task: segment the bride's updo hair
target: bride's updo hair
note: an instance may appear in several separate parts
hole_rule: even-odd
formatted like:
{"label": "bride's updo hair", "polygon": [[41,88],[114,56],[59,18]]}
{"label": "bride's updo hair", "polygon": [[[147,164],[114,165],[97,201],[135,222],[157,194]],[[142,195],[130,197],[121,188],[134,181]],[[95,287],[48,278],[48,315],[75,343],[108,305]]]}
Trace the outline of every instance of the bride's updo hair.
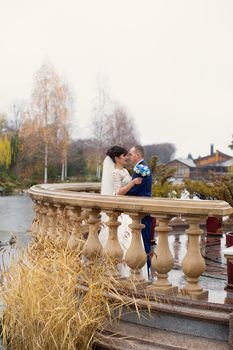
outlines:
{"label": "bride's updo hair", "polygon": [[106,155],[110,157],[115,164],[115,157],[118,157],[122,155],[127,155],[128,151],[124,148],[119,146],[113,146],[107,151]]}

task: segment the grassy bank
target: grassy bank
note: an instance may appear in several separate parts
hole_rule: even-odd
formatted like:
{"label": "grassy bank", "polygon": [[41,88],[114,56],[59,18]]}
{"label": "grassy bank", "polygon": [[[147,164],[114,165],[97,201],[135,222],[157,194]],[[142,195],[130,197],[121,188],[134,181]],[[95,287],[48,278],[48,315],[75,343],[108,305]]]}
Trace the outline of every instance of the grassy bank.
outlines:
{"label": "grassy bank", "polygon": [[7,175],[3,173],[1,174],[0,175],[0,195],[6,195],[11,194],[18,193],[28,188],[32,185],[35,184],[29,179],[22,179],[17,177],[13,175]]}

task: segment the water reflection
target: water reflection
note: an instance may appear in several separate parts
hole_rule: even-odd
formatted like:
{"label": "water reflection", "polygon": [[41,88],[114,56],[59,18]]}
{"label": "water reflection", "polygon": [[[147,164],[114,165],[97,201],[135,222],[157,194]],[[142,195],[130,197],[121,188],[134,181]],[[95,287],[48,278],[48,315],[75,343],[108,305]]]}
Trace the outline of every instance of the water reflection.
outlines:
{"label": "water reflection", "polygon": [[16,237],[17,241],[17,246],[22,247],[26,246],[30,238],[27,234],[27,231],[31,224],[34,215],[32,207],[32,202],[30,197],[26,194],[20,194],[22,195],[6,196],[0,197],[0,242],[0,267],[3,268],[3,266],[8,266],[12,258],[16,257],[17,253],[16,245],[10,245],[9,242],[13,233]]}
{"label": "water reflection", "polygon": [[0,234],[1,234],[0,239],[5,240],[2,238],[8,237],[10,232],[14,232],[19,235],[25,232],[28,228],[32,220],[33,216],[32,202],[30,197],[26,194],[19,195],[0,197],[0,219],[1,217]]}

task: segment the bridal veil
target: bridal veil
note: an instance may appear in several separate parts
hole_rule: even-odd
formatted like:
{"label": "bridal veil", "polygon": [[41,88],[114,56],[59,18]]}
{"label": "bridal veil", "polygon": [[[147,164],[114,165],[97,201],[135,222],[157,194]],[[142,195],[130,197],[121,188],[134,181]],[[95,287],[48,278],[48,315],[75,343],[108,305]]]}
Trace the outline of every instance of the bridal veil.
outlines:
{"label": "bridal veil", "polygon": [[101,195],[114,195],[115,189],[113,181],[113,177],[114,163],[111,158],[110,156],[106,156],[103,163],[102,179],[101,184]]}

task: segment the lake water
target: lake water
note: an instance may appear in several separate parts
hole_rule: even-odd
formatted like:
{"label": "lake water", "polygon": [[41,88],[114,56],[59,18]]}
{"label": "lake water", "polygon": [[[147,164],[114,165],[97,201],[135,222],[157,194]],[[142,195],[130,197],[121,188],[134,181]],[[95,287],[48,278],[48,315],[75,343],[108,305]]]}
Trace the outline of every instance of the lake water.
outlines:
{"label": "lake water", "polygon": [[30,197],[26,194],[20,194],[22,195],[6,196],[0,196],[0,269],[3,269],[3,264],[7,267],[11,258],[16,252],[14,244],[12,247],[9,243],[12,234],[16,236],[17,240],[17,244],[20,248],[26,246],[27,242],[29,241],[30,237],[27,233],[33,219],[34,213],[32,207],[32,201]]}
{"label": "lake water", "polygon": [[26,232],[30,226],[33,219],[34,215],[32,207],[32,201],[30,197],[26,194],[20,194],[22,195],[4,196],[0,197],[0,242],[8,242],[11,236],[11,233],[15,234],[20,243],[26,244],[27,240]]}

